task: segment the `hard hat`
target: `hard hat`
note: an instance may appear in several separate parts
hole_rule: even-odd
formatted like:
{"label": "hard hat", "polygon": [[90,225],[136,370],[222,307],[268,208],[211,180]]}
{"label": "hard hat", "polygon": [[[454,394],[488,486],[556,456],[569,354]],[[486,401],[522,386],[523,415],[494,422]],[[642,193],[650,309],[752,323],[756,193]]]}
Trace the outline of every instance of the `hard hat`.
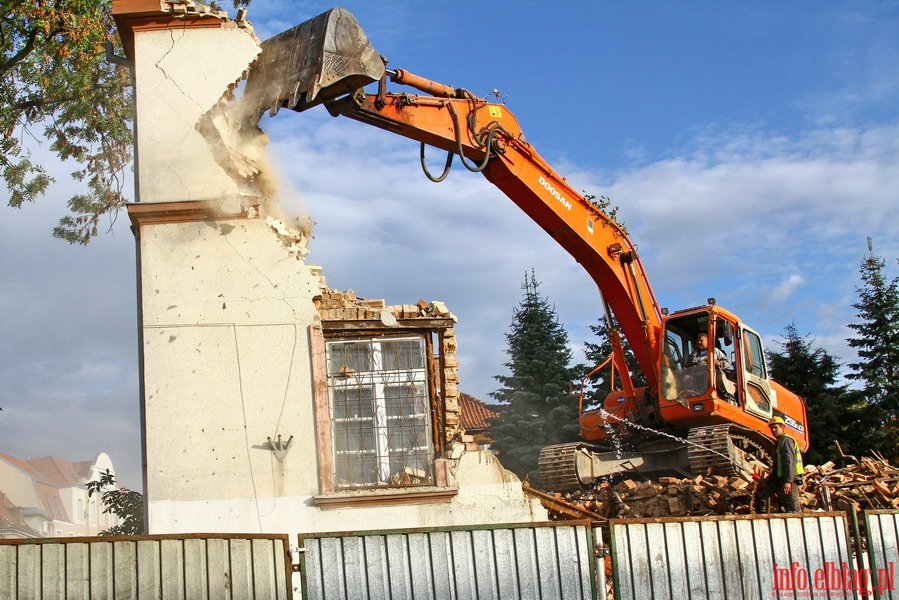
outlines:
{"label": "hard hat", "polygon": [[785,425],[785,423],[784,419],[778,416],[773,416],[768,422],[769,426],[777,424],[781,425]]}

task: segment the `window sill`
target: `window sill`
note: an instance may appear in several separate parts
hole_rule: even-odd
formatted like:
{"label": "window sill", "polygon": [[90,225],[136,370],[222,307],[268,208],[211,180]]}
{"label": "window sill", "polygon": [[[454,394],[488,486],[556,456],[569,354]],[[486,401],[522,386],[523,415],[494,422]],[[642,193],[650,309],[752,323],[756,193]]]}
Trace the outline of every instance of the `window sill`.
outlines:
{"label": "window sill", "polygon": [[425,489],[412,491],[407,489],[393,490],[356,490],[317,496],[313,496],[313,504],[323,510],[341,508],[358,508],[376,506],[385,506],[411,504],[440,503],[450,502],[458,493],[457,487],[440,488],[430,487]]}

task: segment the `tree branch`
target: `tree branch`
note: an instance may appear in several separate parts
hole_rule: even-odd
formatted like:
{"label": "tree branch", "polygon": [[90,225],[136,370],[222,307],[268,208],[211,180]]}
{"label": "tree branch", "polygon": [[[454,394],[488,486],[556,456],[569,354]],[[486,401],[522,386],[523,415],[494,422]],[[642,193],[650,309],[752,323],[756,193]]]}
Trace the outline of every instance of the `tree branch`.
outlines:
{"label": "tree branch", "polygon": [[27,41],[19,51],[7,61],[0,66],[0,72],[4,73],[10,70],[25,59],[33,50],[37,39],[38,34],[37,30],[32,30]]}

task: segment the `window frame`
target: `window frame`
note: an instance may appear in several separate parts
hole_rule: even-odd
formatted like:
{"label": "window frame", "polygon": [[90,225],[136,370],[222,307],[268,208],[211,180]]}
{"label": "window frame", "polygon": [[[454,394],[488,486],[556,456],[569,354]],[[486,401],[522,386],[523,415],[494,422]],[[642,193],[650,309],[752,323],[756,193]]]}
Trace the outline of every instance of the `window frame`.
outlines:
{"label": "window frame", "polygon": [[[313,504],[323,509],[376,505],[439,502],[449,502],[457,493],[457,488],[449,483],[451,479],[448,459],[443,459],[446,449],[446,414],[447,366],[444,359],[444,330],[453,328],[454,321],[441,319],[421,319],[426,323],[415,323],[415,319],[409,319],[415,326],[400,326],[389,329],[374,327],[369,322],[351,321],[324,321],[309,328],[312,351],[313,385],[319,488],[319,495],[313,497]],[[349,488],[338,488],[335,481],[334,441],[332,436],[330,398],[327,367],[327,342],[339,340],[369,340],[375,338],[403,338],[416,335],[423,337],[425,348],[425,375],[430,414],[430,443],[432,448],[431,463],[434,482],[430,485],[373,486]]]}
{"label": "window frame", "polygon": [[[434,481],[434,447],[431,431],[431,407],[433,403],[428,392],[428,367],[424,335],[419,334],[399,336],[326,340],[326,354],[329,366],[328,373],[329,408],[332,433],[335,489],[361,489],[375,486],[402,487],[413,485],[432,485]],[[424,481],[396,482],[401,473],[393,473],[393,462],[406,455],[414,467],[423,466]],[[389,345],[408,343],[415,365],[390,365]],[[424,432],[424,439],[411,446],[396,443],[400,430],[410,430],[416,438]],[[405,416],[396,414],[395,407],[401,399],[409,400],[413,408]],[[407,389],[411,393],[398,397],[391,393],[398,389]],[[341,356],[348,358],[349,365],[336,363]],[[348,353],[341,353],[340,347],[348,348]],[[363,436],[367,439],[364,443],[358,439]]]}

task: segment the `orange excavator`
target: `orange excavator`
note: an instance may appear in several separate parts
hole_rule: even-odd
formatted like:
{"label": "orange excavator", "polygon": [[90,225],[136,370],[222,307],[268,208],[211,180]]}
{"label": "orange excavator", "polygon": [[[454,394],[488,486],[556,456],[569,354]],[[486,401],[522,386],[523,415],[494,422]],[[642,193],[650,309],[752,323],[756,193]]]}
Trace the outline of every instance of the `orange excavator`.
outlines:
{"label": "orange excavator", "polygon": [[[767,424],[772,417],[780,416],[804,453],[809,445],[806,410],[803,399],[769,379],[761,336],[710,298],[708,305],[671,312],[660,307],[633,242],[616,222],[568,184],[528,143],[516,118],[503,103],[493,103],[466,90],[431,81],[401,69],[388,69],[386,61],[374,50],[355,18],[344,9],[336,8],[263,42],[261,55],[250,69],[242,100],[251,107],[250,126],[255,126],[266,111],[273,115],[282,107],[300,112],[321,104],[334,116],[344,116],[420,142],[423,171],[435,182],[445,178],[456,155],[467,169],[483,174],[584,266],[599,288],[614,352],[604,366],[612,371],[612,388],[601,407],[585,408],[582,394],[580,420],[582,441],[543,448],[539,462],[543,488],[560,492],[594,484],[597,479],[632,469],[644,474],[748,471],[769,460],[774,445]],[[428,171],[425,160],[426,145],[448,152],[443,172],[436,176]],[[622,335],[626,340],[649,385],[635,388],[625,357]],[[388,91],[388,81],[417,91]],[[365,92],[365,87],[376,82],[377,91]]]}

